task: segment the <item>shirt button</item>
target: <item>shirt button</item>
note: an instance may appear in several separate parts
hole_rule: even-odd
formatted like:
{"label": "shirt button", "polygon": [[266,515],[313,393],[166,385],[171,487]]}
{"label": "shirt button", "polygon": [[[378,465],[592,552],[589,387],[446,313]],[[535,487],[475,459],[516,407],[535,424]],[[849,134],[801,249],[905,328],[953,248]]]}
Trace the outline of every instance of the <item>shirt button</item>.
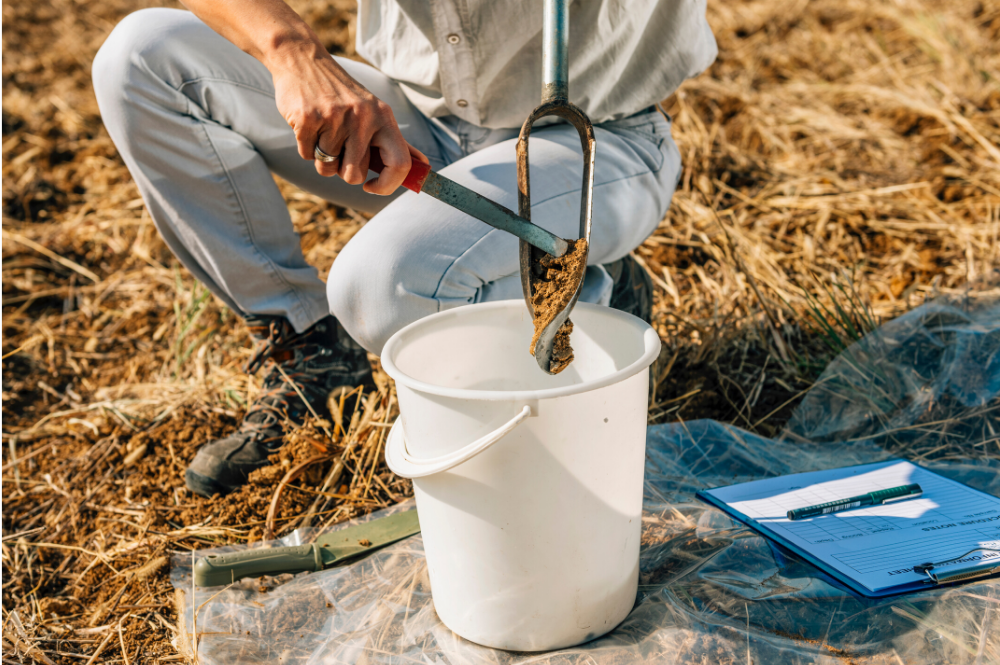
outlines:
{"label": "shirt button", "polygon": [[468,106],[468,102],[464,99],[460,99],[456,101],[457,106],[464,108]]}
{"label": "shirt button", "polygon": [[460,42],[460,37],[457,33],[452,33],[447,36],[447,40],[449,44],[455,45]]}

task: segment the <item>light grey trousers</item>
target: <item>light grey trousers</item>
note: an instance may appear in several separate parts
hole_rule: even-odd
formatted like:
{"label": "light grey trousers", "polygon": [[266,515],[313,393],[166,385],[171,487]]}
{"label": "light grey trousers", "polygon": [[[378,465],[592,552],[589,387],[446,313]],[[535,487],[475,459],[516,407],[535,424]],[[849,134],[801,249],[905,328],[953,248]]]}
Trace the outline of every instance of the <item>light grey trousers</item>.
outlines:
{"label": "light grey trousers", "polygon": [[[371,195],[338,179],[318,176],[312,162],[299,158],[293,132],[276,109],[272,79],[265,67],[186,11],[148,8],[124,18],[102,46],[93,65],[93,81],[103,120],[130,172],[162,237],[181,262],[236,313],[282,315],[300,332],[331,312],[360,344],[377,355],[394,331],[428,314],[470,303],[521,297],[516,238],[465,215],[428,196],[403,190],[390,198]],[[623,257],[650,235],[666,212],[680,172],[680,157],[666,118],[655,110],[596,126],[597,154],[590,265],[580,299],[608,304],[612,283],[602,265]],[[349,74],[391,107],[406,140],[425,154],[440,173],[514,210],[517,206],[515,148],[518,129],[488,130],[450,117],[429,119],[412,106],[395,82],[368,65],[338,58]],[[582,159],[578,134],[570,125],[542,126],[532,133],[530,145],[532,220],[561,237],[578,236]],[[341,205],[376,214],[345,247],[335,260],[325,286],[307,261],[271,171],[303,189]]]}

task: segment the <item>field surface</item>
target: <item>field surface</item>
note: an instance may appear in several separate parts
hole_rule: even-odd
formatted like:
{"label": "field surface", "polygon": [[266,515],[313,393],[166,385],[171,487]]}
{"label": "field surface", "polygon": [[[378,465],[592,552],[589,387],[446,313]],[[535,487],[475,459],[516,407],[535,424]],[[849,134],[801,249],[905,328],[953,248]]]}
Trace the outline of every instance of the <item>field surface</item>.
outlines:
{"label": "field surface", "polygon": [[[393,386],[381,371],[375,392],[345,395],[335,406],[360,405],[347,432],[314,421],[291,433],[275,464],[229,498],[206,500],[185,492],[182,473],[199,446],[233,428],[260,383],[240,370],[251,351],[240,322],[177,264],[159,237],[100,119],[89,78],[92,58],[118,19],[151,3],[137,1],[12,0],[3,4],[3,662],[102,663],[181,662],[167,561],[171,553],[280,535],[300,526],[336,523],[411,495],[411,487],[384,468],[384,428],[397,415]],[[714,417],[766,436],[778,436],[794,407],[834,356],[872,327],[942,293],[983,300],[1000,294],[1000,4],[994,0],[923,2],[912,0],[751,0],[739,3],[710,2],[709,17],[721,47],[718,62],[665,101],[684,162],[683,176],[669,214],[636,254],[656,282],[654,321],[665,347],[654,368],[649,423]],[[307,257],[322,277],[366,217],[281,184]],[[1000,458],[995,415],[981,433],[885,444],[912,458]],[[353,57],[354,5],[345,0],[291,2],[316,29],[332,53]],[[928,423],[948,428],[948,414],[928,413]]]}

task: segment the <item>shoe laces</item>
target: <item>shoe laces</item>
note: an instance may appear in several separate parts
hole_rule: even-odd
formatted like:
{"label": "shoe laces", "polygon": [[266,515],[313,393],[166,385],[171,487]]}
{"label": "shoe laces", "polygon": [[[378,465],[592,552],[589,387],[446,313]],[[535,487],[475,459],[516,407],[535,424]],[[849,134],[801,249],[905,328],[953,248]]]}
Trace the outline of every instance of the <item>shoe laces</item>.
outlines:
{"label": "shoe laces", "polygon": [[332,356],[334,352],[319,341],[317,332],[321,332],[314,327],[300,334],[284,319],[274,319],[269,322],[266,336],[254,335],[259,339],[246,366],[247,373],[255,373],[269,360],[273,361],[273,366],[264,378],[262,390],[248,407],[240,432],[266,442],[280,441],[284,421],[297,419],[309,408],[302,398],[312,403],[325,397],[325,387],[322,376],[330,367],[313,361]]}
{"label": "shoe laces", "polygon": [[299,336],[287,320],[275,318],[268,322],[268,331],[266,336],[259,337],[251,356],[246,365],[245,370],[251,374],[256,373],[265,362],[273,357],[280,351],[294,351],[295,346],[301,346],[305,344],[293,345],[289,343],[298,337],[303,341],[309,334],[309,330]]}

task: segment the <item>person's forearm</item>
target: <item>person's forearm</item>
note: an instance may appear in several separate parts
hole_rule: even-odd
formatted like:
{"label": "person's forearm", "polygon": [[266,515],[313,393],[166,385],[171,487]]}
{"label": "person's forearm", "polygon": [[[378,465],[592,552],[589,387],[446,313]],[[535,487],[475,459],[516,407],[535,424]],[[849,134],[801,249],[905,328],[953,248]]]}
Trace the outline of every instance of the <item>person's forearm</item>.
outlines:
{"label": "person's forearm", "polygon": [[293,66],[297,60],[329,57],[315,32],[282,0],[181,0],[186,7],[218,33],[261,62],[274,74],[277,69]]}
{"label": "person's forearm", "polygon": [[[294,131],[299,154],[304,159],[314,160],[318,174],[326,176],[338,175],[351,185],[365,183],[365,191],[388,196],[399,186],[410,169],[412,156],[426,162],[424,156],[407,144],[389,107],[351,77],[328,53],[313,30],[282,0],[182,0],[186,7],[219,34],[261,62],[272,73],[276,107]],[[378,148],[386,167],[377,178],[366,183],[371,148]]]}

